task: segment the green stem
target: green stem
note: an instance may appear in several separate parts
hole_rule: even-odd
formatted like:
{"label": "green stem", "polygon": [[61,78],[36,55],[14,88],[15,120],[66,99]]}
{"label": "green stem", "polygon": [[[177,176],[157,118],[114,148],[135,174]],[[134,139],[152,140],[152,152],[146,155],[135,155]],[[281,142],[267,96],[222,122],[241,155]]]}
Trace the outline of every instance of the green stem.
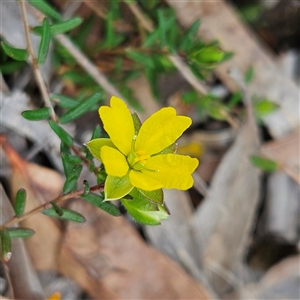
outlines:
{"label": "green stem", "polygon": [[[31,216],[44,210],[52,207],[51,201],[57,204],[60,204],[69,199],[81,196],[84,192],[83,188],[78,190],[74,191],[64,195],[60,195],[54,199],[51,200],[41,205],[22,215],[18,217],[16,216],[12,217],[11,219],[0,226],[0,230],[8,227],[12,225],[13,224],[20,222],[30,217]],[[102,191],[104,190],[104,186],[105,185],[101,184],[100,185],[96,185],[90,188],[90,192]]]}

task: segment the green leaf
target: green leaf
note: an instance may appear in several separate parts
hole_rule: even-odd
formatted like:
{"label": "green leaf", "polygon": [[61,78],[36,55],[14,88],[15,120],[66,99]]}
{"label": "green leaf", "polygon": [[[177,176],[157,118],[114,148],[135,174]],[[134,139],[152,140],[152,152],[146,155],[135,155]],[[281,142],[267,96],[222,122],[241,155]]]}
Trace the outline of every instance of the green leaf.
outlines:
{"label": "green leaf", "polygon": [[242,97],[242,93],[239,91],[236,92],[232,95],[228,101],[227,106],[230,109],[234,108],[240,101],[241,103]]}
{"label": "green leaf", "polygon": [[115,205],[110,202],[103,202],[103,197],[94,193],[89,193],[85,195],[80,195],[82,196],[80,197],[89,202],[95,206],[101,209],[114,216],[118,216],[120,215],[120,211],[119,210]]}
{"label": "green leaf", "polygon": [[222,103],[213,103],[213,104],[207,107],[207,113],[213,118],[219,120],[226,120],[227,118],[226,116],[228,112],[228,108]]}
{"label": "green leaf", "polygon": [[192,91],[188,91],[183,93],[182,96],[182,101],[186,104],[194,104],[199,100],[199,96],[197,92],[193,90]]}
{"label": "green leaf", "polygon": [[41,212],[45,215],[63,220],[67,220],[76,222],[81,223],[85,222],[86,220],[84,216],[77,212],[69,209],[63,208],[61,208],[63,212],[63,215],[61,216],[57,214],[56,210],[52,207]]}
{"label": "green leaf", "polygon": [[255,101],[254,104],[254,109],[255,115],[259,117],[259,118],[264,117],[272,113],[277,110],[280,106],[277,104],[267,99],[260,99],[262,100]]}
{"label": "green leaf", "polygon": [[166,36],[168,29],[168,27],[166,25],[166,19],[164,15],[164,10],[160,10],[162,9],[158,10],[158,27],[160,39],[160,45],[161,47],[165,47],[167,44]]}
{"label": "green leaf", "polygon": [[[153,46],[153,45],[159,41],[161,32],[160,28],[158,28],[155,30],[150,34],[148,36],[144,42],[142,46],[148,48]],[[174,26],[174,18],[167,18],[164,22],[164,27],[165,31],[167,31]]]}
{"label": "green leaf", "polygon": [[250,82],[252,81],[254,74],[254,69],[251,65],[247,70],[244,76],[244,80],[246,84],[252,83]]}
{"label": "green leaf", "polygon": [[90,141],[85,144],[94,157],[98,160],[101,161],[100,152],[101,147],[106,146],[108,146],[116,149],[115,145],[112,142],[109,138],[98,138]]}
{"label": "green leaf", "polygon": [[[55,35],[64,33],[71,30],[80,25],[83,21],[83,19],[79,17],[75,17],[68,20],[54,24],[50,25],[50,31],[51,35]],[[42,35],[43,30],[42,27],[42,26],[37,26],[32,29],[33,34]]]}
{"label": "green leaf", "polygon": [[14,208],[15,214],[18,217],[22,215],[25,209],[26,201],[26,196],[27,194],[25,189],[19,189],[16,195]]}
{"label": "green leaf", "polygon": [[12,238],[26,238],[31,236],[35,234],[35,231],[31,229],[27,228],[24,228],[16,227],[14,228],[9,228],[7,229],[9,233],[11,239]]}
{"label": "green leaf", "polygon": [[40,43],[39,48],[37,61],[38,63],[38,65],[43,65],[45,62],[48,54],[51,37],[50,30],[50,24],[47,18],[44,18],[44,20],[42,26],[42,34]]}
{"label": "green leaf", "polygon": [[155,67],[152,57],[146,54],[142,53],[138,51],[132,50],[126,50],[125,54],[126,54],[127,57],[136,62],[143,65],[143,66],[154,69]]}
{"label": "green leaf", "polygon": [[161,220],[166,219],[169,214],[164,206],[154,202],[150,200],[146,197],[137,189],[133,189],[130,193],[131,196],[133,196],[133,200],[126,200],[122,199],[121,202],[124,206],[130,215],[138,222],[148,225],[157,225],[161,224]]}
{"label": "green leaf", "polygon": [[160,204],[163,205],[164,195],[163,196],[163,191],[162,189],[151,191],[147,191],[139,189],[139,192],[144,195],[148,199]]}
{"label": "green leaf", "polygon": [[59,206],[58,206],[56,202],[52,201],[50,202],[53,208],[57,214],[59,216],[63,216],[64,212],[63,209]]}
{"label": "green leaf", "polygon": [[18,71],[24,68],[28,64],[24,61],[8,61],[10,62],[2,63],[0,65],[0,72],[3,74],[10,74],[14,72]]}
{"label": "green leaf", "polygon": [[27,50],[23,49],[15,48],[10,45],[7,43],[3,41],[2,40],[1,44],[4,51],[8,56],[18,61],[26,61],[28,57],[28,53]]}
{"label": "green leaf", "polygon": [[73,108],[68,111],[68,112],[61,116],[60,121],[61,124],[64,124],[70,122],[79,117],[91,109],[95,104],[99,103],[102,98],[101,95],[101,93],[95,93],[95,94],[91,96],[84,101],[83,101],[79,104]]}
{"label": "green leaf", "polygon": [[129,194],[133,187],[129,179],[129,175],[127,174],[126,176],[122,177],[107,176],[107,178],[105,182],[105,186],[104,190],[105,194],[105,201],[109,201],[116,200],[123,198],[125,195]]}
{"label": "green leaf", "polygon": [[53,19],[57,21],[62,21],[62,18],[60,14],[54,9],[44,0],[28,0],[29,3],[40,11],[48,17]]}
{"label": "green leaf", "polygon": [[190,27],[184,35],[180,42],[180,50],[187,52],[194,44],[194,40],[197,35],[197,33],[201,23],[200,20],[196,20]]}
{"label": "green leaf", "polygon": [[254,166],[255,166],[261,169],[266,172],[273,172],[279,169],[279,166],[277,162],[276,161],[261,157],[262,156],[252,155],[250,158],[250,160]]}
{"label": "green leaf", "polygon": [[140,119],[139,118],[139,117],[135,111],[133,114],[132,112],[132,117],[134,125],[135,131],[136,136],[138,134],[140,129],[142,125],[142,123]]}
{"label": "green leaf", "polygon": [[44,120],[49,118],[51,114],[51,111],[49,107],[45,107],[40,109],[34,110],[27,110],[22,112],[21,115],[26,119],[32,121],[37,121]]}
{"label": "green leaf", "polygon": [[96,127],[94,129],[91,139],[92,140],[99,138],[101,138],[102,134],[102,130],[100,126],[98,125],[96,125]]}
{"label": "green leaf", "polygon": [[124,39],[124,37],[117,33],[114,27],[114,23],[115,17],[114,19],[114,14],[113,10],[111,10],[106,14],[105,31],[105,38],[101,48],[110,49],[117,47]]}
{"label": "green leaf", "polygon": [[70,146],[72,146],[73,142],[73,138],[61,127],[53,121],[51,120],[50,119],[49,124],[52,129],[62,141],[63,142],[67,145]]}
{"label": "green leaf", "polygon": [[0,231],[1,245],[1,255],[4,262],[8,262],[10,260],[12,253],[12,245],[10,235],[8,230],[7,229],[3,229]]}
{"label": "green leaf", "polygon": [[60,94],[54,93],[50,95],[50,99],[54,101],[59,106],[63,108],[71,109],[77,106],[80,102],[76,100]]}
{"label": "green leaf", "polygon": [[65,193],[65,194],[73,191],[77,189],[78,187],[78,179],[80,175],[83,168],[83,166],[81,165],[75,165],[70,171],[70,172],[67,177],[63,188],[63,193]]}

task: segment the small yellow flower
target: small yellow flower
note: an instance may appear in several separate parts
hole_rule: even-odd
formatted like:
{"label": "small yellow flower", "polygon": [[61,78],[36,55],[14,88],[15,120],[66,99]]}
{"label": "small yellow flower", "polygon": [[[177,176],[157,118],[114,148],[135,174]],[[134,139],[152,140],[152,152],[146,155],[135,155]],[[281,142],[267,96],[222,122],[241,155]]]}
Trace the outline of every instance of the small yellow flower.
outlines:
{"label": "small yellow flower", "polygon": [[108,176],[105,183],[105,196],[106,200],[113,200],[121,198],[127,194],[135,187],[142,190],[149,191],[157,190],[163,188],[185,190],[193,186],[193,179],[191,175],[198,166],[198,160],[188,156],[175,154],[168,151],[169,147],[173,144],[191,124],[191,118],[183,116],[177,116],[174,108],[169,107],[163,108],[152,115],[138,128],[133,120],[133,117],[125,103],[120,99],[116,97],[112,97],[110,101],[110,106],[101,106],[99,109],[99,115],[103,122],[105,131],[107,132],[110,138],[105,138],[95,139],[87,143],[87,145],[93,155],[103,163]]}

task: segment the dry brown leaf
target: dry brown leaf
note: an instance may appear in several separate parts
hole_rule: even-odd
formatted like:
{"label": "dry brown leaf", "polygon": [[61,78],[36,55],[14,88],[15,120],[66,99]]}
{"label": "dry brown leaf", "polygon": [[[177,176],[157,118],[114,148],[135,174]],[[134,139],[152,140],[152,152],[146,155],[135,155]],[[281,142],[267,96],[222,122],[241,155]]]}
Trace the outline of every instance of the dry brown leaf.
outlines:
{"label": "dry brown leaf", "polygon": [[259,283],[250,285],[242,288],[240,291],[240,295],[241,299],[275,299],[285,300],[288,299],[299,299],[300,293],[299,294],[300,275],[299,270],[300,256],[296,255],[285,259],[280,262],[271,268],[264,276]]}
{"label": "dry brown leaf", "polygon": [[16,90],[11,93],[7,95],[3,95],[0,91],[0,96],[2,100],[0,104],[1,113],[0,124],[5,127],[10,129],[22,136],[27,138],[35,143],[40,146],[41,149],[47,149],[46,153],[58,169],[62,169],[62,165],[59,150],[60,144],[60,140],[57,136],[51,129],[46,121],[39,121],[39,125],[37,126],[36,122],[29,121],[25,119],[21,116],[22,111],[34,109],[30,104],[30,100],[27,94],[18,90]]}
{"label": "dry brown leaf", "polygon": [[[15,299],[44,299],[43,291],[35,270],[34,270],[30,259],[22,239],[14,239],[12,245],[12,249],[13,253],[11,258],[8,264],[8,268],[9,272],[7,274],[10,278]],[[1,224],[7,221],[13,216],[14,216],[14,212],[9,199],[7,197],[3,188],[0,183],[0,200],[1,198],[0,207],[0,220]]]}
{"label": "dry brown leaf", "polygon": [[[12,167],[12,174],[9,180],[12,200],[20,188],[24,188],[27,193],[26,212],[58,196],[62,192],[63,181],[61,175],[52,170],[33,163],[27,162],[21,158],[9,144],[4,135],[0,136],[0,143]],[[26,239],[26,245],[34,267],[39,270],[48,269],[57,269],[57,254],[61,237],[61,232],[56,222],[52,219],[40,213],[38,213],[21,222],[21,226],[31,228],[37,233],[29,239]]]}
{"label": "dry brown leaf", "polygon": [[91,296],[97,299],[197,299],[213,299],[206,289],[191,278],[175,263],[143,242],[135,230],[121,217],[113,217],[102,211],[96,209],[88,203],[80,201],[75,201],[70,208],[82,213],[87,219],[87,223],[81,224],[69,223],[64,242],[60,252],[60,269],[62,273],[72,278],[85,288]]}
{"label": "dry brown leaf", "polygon": [[167,0],[168,4],[175,9],[176,14],[181,24],[187,28],[195,21],[201,19],[201,24],[198,35],[208,42],[216,40],[220,42],[222,49],[234,52],[234,56],[226,62],[219,65],[216,69],[216,73],[229,89],[236,90],[236,83],[227,71],[238,68],[241,73],[245,73],[250,66],[254,66],[255,75],[251,84],[253,89],[253,93],[260,97],[266,97],[280,105],[280,109],[274,113],[264,118],[265,123],[274,137],[278,138],[285,135],[298,127],[300,123],[299,110],[299,89],[291,79],[285,77],[275,64],[271,53],[260,43],[256,40],[254,35],[250,30],[238,17],[236,13],[228,2],[223,0],[215,1],[179,1]]}
{"label": "dry brown leaf", "polygon": [[300,162],[299,158],[300,148],[300,133],[298,128],[295,132],[279,140],[266,143],[262,146],[261,153],[268,158],[277,161],[281,165],[281,169],[297,182],[300,185]]}
{"label": "dry brown leaf", "polygon": [[299,185],[296,183],[283,172],[275,172],[269,176],[267,186],[267,188],[265,218],[264,222],[265,226],[265,235],[271,234],[281,238],[284,241],[294,244],[298,243],[300,219],[299,221],[300,211],[300,200],[299,202],[300,189]]}
{"label": "dry brown leaf", "polygon": [[259,145],[256,127],[254,122],[248,121],[243,127],[239,133],[236,140],[233,145],[224,156],[213,178],[210,191],[203,204],[199,207],[193,220],[195,231],[198,231],[198,240],[201,251],[201,257],[208,276],[219,293],[222,294],[227,288],[233,284],[232,278],[237,267],[241,264],[254,219],[259,197],[259,170],[252,165],[248,157],[257,151]]}

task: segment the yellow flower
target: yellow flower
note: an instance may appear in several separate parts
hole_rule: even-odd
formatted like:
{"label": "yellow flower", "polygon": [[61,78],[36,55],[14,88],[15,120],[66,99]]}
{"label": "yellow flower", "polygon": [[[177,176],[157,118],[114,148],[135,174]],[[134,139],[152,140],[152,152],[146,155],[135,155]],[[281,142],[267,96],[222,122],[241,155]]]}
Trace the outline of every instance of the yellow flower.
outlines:
{"label": "yellow flower", "polygon": [[110,106],[101,106],[99,109],[99,115],[110,138],[101,138],[92,140],[86,144],[93,155],[103,163],[108,176],[105,183],[105,196],[106,200],[113,200],[121,198],[127,194],[135,187],[142,190],[149,191],[157,190],[163,188],[185,190],[193,186],[193,179],[191,175],[198,165],[198,160],[187,156],[174,154],[174,149],[173,144],[191,124],[191,118],[183,116],[177,116],[174,108],[169,107],[163,108],[152,115],[141,125],[134,121],[134,117],[124,102],[120,99],[116,97],[112,97],[110,101]]}

